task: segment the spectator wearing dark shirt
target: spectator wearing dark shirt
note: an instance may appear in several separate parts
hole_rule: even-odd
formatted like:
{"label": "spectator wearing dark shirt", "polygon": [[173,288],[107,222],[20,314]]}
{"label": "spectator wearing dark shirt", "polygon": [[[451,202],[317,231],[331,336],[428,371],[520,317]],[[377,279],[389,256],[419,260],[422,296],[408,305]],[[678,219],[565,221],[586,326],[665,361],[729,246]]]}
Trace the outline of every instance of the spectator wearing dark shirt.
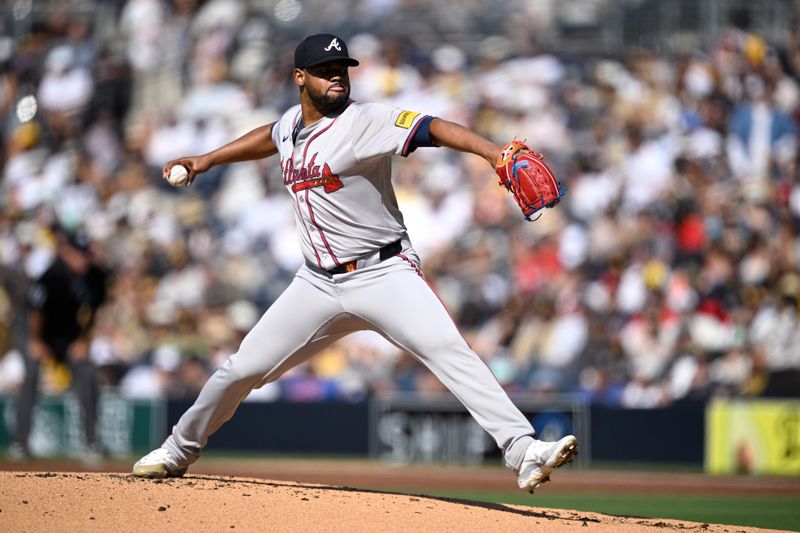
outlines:
{"label": "spectator wearing dark shirt", "polygon": [[106,273],[94,262],[87,237],[81,233],[67,233],[62,231],[57,234],[57,254],[53,262],[39,279],[32,284],[28,294],[28,338],[26,354],[26,374],[17,399],[17,422],[15,438],[10,450],[12,455],[22,459],[29,456],[28,441],[31,428],[33,410],[36,400],[41,363],[46,357],[69,365],[72,385],[80,404],[84,419],[85,438],[88,451],[97,458],[103,453],[96,434],[97,401],[99,393],[96,368],[89,358],[91,334],[96,312],[106,298]]}

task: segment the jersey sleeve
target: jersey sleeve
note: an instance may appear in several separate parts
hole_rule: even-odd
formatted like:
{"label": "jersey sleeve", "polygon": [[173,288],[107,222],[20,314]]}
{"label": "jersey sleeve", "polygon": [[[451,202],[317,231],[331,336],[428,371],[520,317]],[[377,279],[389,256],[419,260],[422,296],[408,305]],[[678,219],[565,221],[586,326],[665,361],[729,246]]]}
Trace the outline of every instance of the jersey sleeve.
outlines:
{"label": "jersey sleeve", "polygon": [[274,123],[271,133],[271,137],[274,144],[279,150],[282,145],[282,139],[288,135],[290,135],[296,121],[298,120],[301,106],[297,105],[291,108],[284,113],[279,120]]}
{"label": "jersey sleeve", "polygon": [[271,130],[271,137],[272,141],[276,147],[280,147],[280,134],[281,126],[284,121],[282,116],[282,118],[274,123]]}
{"label": "jersey sleeve", "polygon": [[385,104],[362,104],[354,125],[353,152],[360,161],[380,156],[395,155],[407,156],[412,150],[411,141],[423,120],[427,116],[415,111],[402,109]]}

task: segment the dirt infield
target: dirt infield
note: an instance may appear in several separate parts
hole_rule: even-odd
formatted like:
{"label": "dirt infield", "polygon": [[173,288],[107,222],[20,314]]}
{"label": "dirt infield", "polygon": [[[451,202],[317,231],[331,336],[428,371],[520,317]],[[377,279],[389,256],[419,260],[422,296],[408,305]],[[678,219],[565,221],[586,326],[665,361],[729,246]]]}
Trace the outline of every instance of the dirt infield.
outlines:
{"label": "dirt infield", "polygon": [[[514,491],[516,479],[511,471],[503,468],[424,465],[392,465],[374,461],[317,459],[241,459],[204,457],[191,467],[191,472],[214,475],[228,475],[358,487],[371,489],[430,490],[468,489],[482,491]],[[674,472],[650,472],[607,470],[582,470],[569,467],[558,470],[552,483],[546,485],[547,492],[605,492],[695,494],[781,495],[800,496],[800,479],[794,478],[739,476],[712,476],[696,473]]]}
{"label": "dirt infield", "polygon": [[[376,461],[352,459],[338,459],[226,457],[204,456],[189,469],[191,474],[243,477],[316,484],[323,484],[381,490],[387,489],[416,491],[437,490],[514,491],[516,486],[513,473],[501,467],[481,467],[418,465],[394,465]],[[553,481],[544,488],[547,492],[593,492],[685,494],[768,495],[800,496],[800,479],[793,478],[739,476],[710,476],[697,473],[675,472],[651,472],[608,470],[581,470],[570,466],[559,470]],[[111,460],[101,465],[88,466],[74,460],[58,459],[39,459],[21,463],[0,460],[0,471],[61,472],[129,472],[135,457],[127,461]]]}
{"label": "dirt infield", "polygon": [[702,524],[682,521],[618,517],[592,513],[550,510],[521,506],[398,494],[372,490],[312,484],[193,474],[183,478],[160,481],[143,480],[119,473],[69,473],[0,471],[0,531],[27,532],[74,531],[131,532],[221,530],[286,532],[343,531],[351,532],[532,531],[544,531],[556,533],[581,531],[610,532],[641,532],[688,531],[726,533],[772,531],[755,528]]}

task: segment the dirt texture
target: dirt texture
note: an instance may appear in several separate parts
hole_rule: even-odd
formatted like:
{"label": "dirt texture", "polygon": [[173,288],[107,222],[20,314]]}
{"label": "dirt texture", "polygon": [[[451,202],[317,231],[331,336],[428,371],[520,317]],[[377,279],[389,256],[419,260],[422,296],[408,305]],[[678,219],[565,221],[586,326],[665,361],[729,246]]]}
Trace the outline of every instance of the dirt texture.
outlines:
{"label": "dirt texture", "polygon": [[[516,491],[516,478],[510,470],[500,467],[482,467],[392,464],[377,461],[316,459],[269,459],[204,457],[190,468],[190,473],[225,475],[337,485],[355,486],[363,488],[419,491],[423,490]],[[553,476],[553,481],[540,489],[548,492],[605,492],[677,494],[783,495],[800,497],[800,478],[735,475],[712,476],[699,473],[668,471],[653,472],[610,470],[582,470],[569,465],[558,470]]]}
{"label": "dirt texture", "polygon": [[[507,492],[516,490],[515,476],[510,470],[497,466],[447,466],[424,464],[393,464],[374,460],[338,458],[268,458],[248,456],[239,457],[206,455],[190,467],[189,474],[198,474],[254,478],[305,483],[357,487],[366,489],[408,491],[492,491]],[[668,471],[582,470],[569,465],[556,471],[551,483],[545,484],[541,490],[549,492],[561,492],[695,494],[757,495],[780,495],[800,497],[800,478],[737,475],[713,476],[690,472]],[[0,471],[57,472],[129,472],[136,458],[107,460],[101,463],[88,463],[64,458],[34,459],[23,462],[13,462],[0,458]]]}
{"label": "dirt texture", "polygon": [[150,531],[237,531],[306,532],[327,531],[368,532],[428,532],[457,531],[461,532],[544,531],[555,533],[584,531],[605,532],[646,532],[687,531],[729,533],[772,531],[748,527],[704,524],[680,521],[611,516],[593,513],[566,511],[393,493],[375,490],[238,477],[191,474],[183,478],[159,481],[139,479],[124,473],[76,472],[24,472],[0,471],[0,532],[75,531],[131,532]]}

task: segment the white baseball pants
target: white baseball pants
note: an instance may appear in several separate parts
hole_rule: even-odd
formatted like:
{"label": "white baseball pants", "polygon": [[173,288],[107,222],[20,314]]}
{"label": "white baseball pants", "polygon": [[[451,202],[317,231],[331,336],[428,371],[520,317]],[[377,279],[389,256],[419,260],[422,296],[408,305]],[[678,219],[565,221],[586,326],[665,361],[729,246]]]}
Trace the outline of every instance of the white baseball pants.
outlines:
{"label": "white baseball pants", "polygon": [[289,286],[265,313],[243,340],[239,349],[208,380],[192,407],[183,415],[164,444],[177,459],[186,464],[196,461],[209,436],[231,417],[240,403],[253,388],[275,380],[291,368],[307,360],[321,349],[351,332],[368,329],[378,331],[391,342],[413,354],[459,399],[476,420],[493,438],[504,454],[506,466],[517,471],[534,434],[531,424],[508,397],[490,370],[463,339],[444,306],[422,276],[415,252],[404,239],[404,251],[399,255],[377,264],[348,273],[332,275],[302,266]]}

